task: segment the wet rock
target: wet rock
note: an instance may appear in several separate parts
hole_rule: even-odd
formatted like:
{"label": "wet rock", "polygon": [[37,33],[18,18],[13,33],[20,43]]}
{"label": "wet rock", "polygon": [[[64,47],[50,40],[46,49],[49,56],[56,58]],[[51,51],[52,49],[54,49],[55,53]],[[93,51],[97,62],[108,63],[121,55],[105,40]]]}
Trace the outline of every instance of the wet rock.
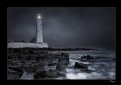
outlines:
{"label": "wet rock", "polygon": [[61,55],[58,55],[58,62],[60,62],[64,64],[64,65],[68,65],[69,63],[69,55],[66,53],[61,53]]}
{"label": "wet rock", "polygon": [[19,74],[11,73],[7,73],[7,79],[10,80],[19,80],[21,77]]}
{"label": "wet rock", "polygon": [[18,55],[18,59],[21,60],[24,58],[20,55]]}
{"label": "wet rock", "polygon": [[27,58],[27,60],[31,60],[32,59],[32,55],[28,55]]}
{"label": "wet rock", "polygon": [[41,60],[38,62],[37,61],[37,66],[40,67],[44,67],[46,63],[45,61]]}
{"label": "wet rock", "polygon": [[53,69],[49,69],[51,70],[47,71],[47,77],[57,77],[58,75],[57,71]]}
{"label": "wet rock", "polygon": [[77,68],[81,68],[88,69],[88,66],[86,64],[75,62],[75,66],[73,67]]}
{"label": "wet rock", "polygon": [[17,74],[20,76],[22,75],[22,72],[19,71],[19,72],[12,69],[8,69],[7,73],[8,71],[8,73]]}
{"label": "wet rock", "polygon": [[69,56],[69,54],[67,53],[61,53],[62,56],[63,54],[63,56],[68,58]]}
{"label": "wet rock", "polygon": [[83,56],[82,55],[81,60],[90,60],[94,59],[92,56],[88,55],[87,56]]}
{"label": "wet rock", "polygon": [[38,55],[36,55],[36,61],[38,61],[45,58],[43,57],[45,56]]}
{"label": "wet rock", "polygon": [[12,59],[14,57],[12,55],[8,55],[8,59]]}
{"label": "wet rock", "polygon": [[66,72],[66,71],[65,67],[63,63],[59,62],[56,67],[56,70],[62,72]]}
{"label": "wet rock", "polygon": [[39,67],[37,64],[27,63],[25,64],[23,69],[25,70],[23,71],[28,71],[26,72],[31,73],[36,72],[37,68],[38,67]]}
{"label": "wet rock", "polygon": [[58,63],[58,59],[54,60],[51,59],[49,62],[48,66],[53,66],[57,64]]}
{"label": "wet rock", "polygon": [[[14,49],[9,50],[7,63],[8,65],[8,69],[7,69],[9,73],[8,75],[8,79],[10,79],[10,76],[14,76],[13,78],[11,77],[11,79],[20,79],[20,76],[24,73],[22,72],[27,72],[27,76],[29,74],[34,74],[34,78],[37,79],[45,79],[49,77],[49,78],[54,77],[62,76],[66,76],[65,74],[66,72],[65,67],[69,62],[69,54],[65,53],[48,53],[48,51],[38,50],[40,49],[33,49],[27,48],[25,49],[17,49],[19,50]],[[48,69],[44,68],[47,66]],[[22,66],[18,64],[20,64],[21,62]]]}
{"label": "wet rock", "polygon": [[64,65],[68,65],[69,64],[65,58],[60,58],[59,57],[58,62]]}
{"label": "wet rock", "polygon": [[61,53],[62,57],[63,55],[64,57],[65,58],[67,63],[69,63],[69,54],[67,53]]}
{"label": "wet rock", "polygon": [[29,54],[33,54],[35,52],[33,50],[29,50],[28,52]]}
{"label": "wet rock", "polygon": [[7,74],[7,79],[10,80],[17,80],[21,78],[22,74],[22,72],[19,72],[12,69],[8,69]]}
{"label": "wet rock", "polygon": [[47,59],[47,56],[44,54],[45,55],[41,54],[40,55],[36,55],[36,61],[43,60]]}
{"label": "wet rock", "polygon": [[8,69],[10,69],[20,72],[22,72],[23,68],[23,66],[21,65],[17,66],[19,65],[15,66],[9,66]]}
{"label": "wet rock", "polygon": [[48,77],[47,76],[47,71],[43,68],[38,68],[35,73],[34,76],[35,79],[40,79]]}
{"label": "wet rock", "polygon": [[60,55],[61,55],[61,52],[58,52],[55,54]]}
{"label": "wet rock", "polygon": [[23,64],[27,62],[25,60],[21,60],[21,61]]}
{"label": "wet rock", "polygon": [[[41,58],[41,56],[36,56],[36,61],[39,62]],[[43,57],[43,56],[42,55],[42,57]]]}

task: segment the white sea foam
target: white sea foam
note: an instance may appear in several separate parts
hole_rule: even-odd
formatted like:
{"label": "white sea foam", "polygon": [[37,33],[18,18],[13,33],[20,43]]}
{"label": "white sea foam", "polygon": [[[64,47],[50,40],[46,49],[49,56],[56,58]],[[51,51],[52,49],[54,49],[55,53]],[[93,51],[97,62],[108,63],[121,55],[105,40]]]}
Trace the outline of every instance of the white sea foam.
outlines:
{"label": "white sea foam", "polygon": [[67,73],[66,75],[67,79],[87,79],[87,74],[83,73],[73,74],[75,73]]}
{"label": "white sea foam", "polygon": [[21,79],[26,80],[33,80],[34,79],[33,76],[35,74],[30,74],[26,72],[24,72],[21,78]]}

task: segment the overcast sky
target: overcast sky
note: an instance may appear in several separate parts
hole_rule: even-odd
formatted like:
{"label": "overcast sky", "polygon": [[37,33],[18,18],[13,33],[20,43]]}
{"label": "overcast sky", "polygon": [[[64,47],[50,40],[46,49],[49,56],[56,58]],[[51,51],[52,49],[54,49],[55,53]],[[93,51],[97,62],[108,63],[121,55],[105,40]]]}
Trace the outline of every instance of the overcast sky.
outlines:
{"label": "overcast sky", "polygon": [[37,13],[40,13],[42,15],[43,23],[43,32],[44,42],[48,43],[50,47],[65,47],[74,48],[79,47],[100,48],[108,48],[113,49],[115,48],[116,34],[116,8],[112,7],[8,7],[7,10],[7,40],[8,42],[24,40],[26,41],[30,41],[34,36],[35,38],[36,22],[36,17]]}

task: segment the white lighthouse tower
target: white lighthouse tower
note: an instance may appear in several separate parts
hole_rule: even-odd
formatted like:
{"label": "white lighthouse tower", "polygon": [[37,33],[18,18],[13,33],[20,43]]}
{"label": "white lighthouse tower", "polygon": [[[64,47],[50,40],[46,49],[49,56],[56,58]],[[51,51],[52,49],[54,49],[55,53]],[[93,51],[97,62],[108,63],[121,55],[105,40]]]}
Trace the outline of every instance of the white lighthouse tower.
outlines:
{"label": "white lighthouse tower", "polygon": [[48,47],[48,44],[43,42],[43,38],[42,27],[42,16],[39,14],[37,14],[37,20],[36,33],[36,42],[34,43],[41,45],[41,47]]}
{"label": "white lighthouse tower", "polygon": [[36,34],[36,43],[38,44],[42,44],[43,43],[43,39],[42,28],[42,18],[40,14],[38,14],[37,17],[37,21]]}

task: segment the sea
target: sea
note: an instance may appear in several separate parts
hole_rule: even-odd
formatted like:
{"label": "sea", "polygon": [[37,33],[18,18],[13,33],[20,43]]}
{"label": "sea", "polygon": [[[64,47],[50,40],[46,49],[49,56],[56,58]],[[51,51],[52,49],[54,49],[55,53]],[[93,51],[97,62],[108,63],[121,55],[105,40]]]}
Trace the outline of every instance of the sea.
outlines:
{"label": "sea", "polygon": [[[67,72],[65,77],[60,77],[54,79],[58,80],[69,79],[69,80],[73,79],[71,80],[77,80],[75,79],[80,80],[115,80],[116,76],[116,54],[115,51],[101,50],[80,50],[76,51],[62,51],[69,54],[69,62],[70,62],[66,68],[66,70]],[[83,63],[84,64],[88,65],[88,70],[74,68],[75,62]],[[30,74],[24,73],[21,79],[23,79],[32,80],[33,78],[33,74]],[[85,55],[89,55],[93,57],[95,59],[89,60],[84,60],[86,61],[81,60],[82,55],[83,56],[87,56]],[[114,58],[115,60],[113,60]]]}

